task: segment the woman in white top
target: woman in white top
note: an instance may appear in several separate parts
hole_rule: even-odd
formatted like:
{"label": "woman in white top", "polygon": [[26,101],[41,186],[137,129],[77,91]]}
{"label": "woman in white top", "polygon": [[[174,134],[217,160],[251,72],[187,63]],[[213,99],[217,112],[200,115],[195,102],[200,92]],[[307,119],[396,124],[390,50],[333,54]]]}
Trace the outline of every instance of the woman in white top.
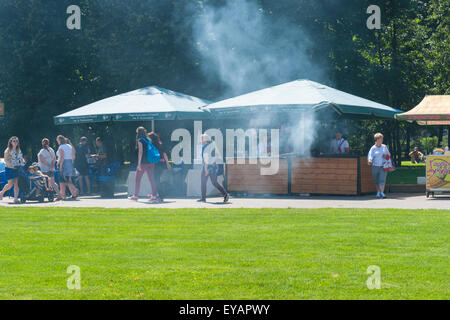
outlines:
{"label": "woman in white top", "polygon": [[58,186],[55,181],[54,175],[56,160],[56,155],[54,150],[50,147],[50,143],[49,139],[45,138],[41,141],[42,148],[38,154],[38,164],[40,169],[43,174],[49,177],[49,186],[52,186],[59,195],[59,190]]}
{"label": "woman in white top", "polygon": [[384,169],[384,163],[388,155],[390,156],[387,146],[383,144],[383,135],[380,133],[376,133],[374,136],[375,141],[375,145],[371,147],[371,148],[368,154],[368,164],[372,166],[372,174],[375,185],[376,185],[377,193],[376,198],[386,198],[384,191],[387,172]]}
{"label": "woman in white top", "polygon": [[9,190],[14,186],[14,203],[19,203],[18,197],[19,193],[18,176],[18,167],[25,162],[23,155],[21,151],[18,137],[14,136],[9,139],[7,148],[4,152],[4,160],[6,165],[5,170],[6,177],[7,183],[4,187],[0,194],[0,200],[2,200],[5,193]]}
{"label": "woman in white top", "polygon": [[58,155],[58,162],[59,172],[60,188],[59,199],[65,199],[66,195],[66,186],[69,187],[71,194],[71,198],[75,200],[78,195],[78,190],[74,185],[72,179],[75,173],[75,169],[73,163],[75,155],[73,148],[68,142],[67,138],[61,135],[57,136],[57,142],[59,146],[57,153]]}

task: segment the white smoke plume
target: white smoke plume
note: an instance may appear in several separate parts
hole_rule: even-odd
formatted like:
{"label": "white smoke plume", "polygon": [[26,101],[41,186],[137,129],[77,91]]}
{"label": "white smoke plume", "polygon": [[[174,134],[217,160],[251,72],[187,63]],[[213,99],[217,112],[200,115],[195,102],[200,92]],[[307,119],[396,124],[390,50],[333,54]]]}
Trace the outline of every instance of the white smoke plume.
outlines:
{"label": "white smoke plume", "polygon": [[318,81],[323,80],[323,70],[312,62],[308,52],[311,48],[311,42],[299,26],[291,23],[282,17],[277,17],[265,11],[257,4],[256,0],[227,0],[223,6],[204,5],[202,14],[193,20],[193,39],[196,47],[202,58],[201,65],[203,72],[207,75],[218,77],[227,88],[225,95],[232,96],[301,78],[306,78]]}

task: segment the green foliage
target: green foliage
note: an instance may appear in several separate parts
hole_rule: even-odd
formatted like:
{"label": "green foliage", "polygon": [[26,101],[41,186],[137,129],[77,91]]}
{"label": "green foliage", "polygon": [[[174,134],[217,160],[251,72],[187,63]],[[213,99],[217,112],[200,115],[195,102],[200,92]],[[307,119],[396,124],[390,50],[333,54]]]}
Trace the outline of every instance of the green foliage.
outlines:
{"label": "green foliage", "polygon": [[[67,0],[55,1],[3,0],[0,5],[0,98],[6,105],[6,118],[0,121],[0,151],[4,147],[9,136],[18,135],[26,152],[36,154],[41,137],[47,136],[53,140],[57,134],[62,133],[75,138],[81,135],[96,135],[105,133],[106,129],[100,125],[55,127],[52,120],[53,116],[103,98],[138,88],[154,84],[208,99],[214,99],[223,95],[221,80],[202,73],[200,56],[194,49],[191,25],[194,18],[201,14],[205,2],[221,5],[222,1],[193,2],[188,0],[164,1],[124,1],[82,0],[78,1],[82,11],[82,31],[72,31],[65,28],[66,9],[72,2]],[[325,1],[289,0],[276,1],[258,0],[262,13],[273,19],[286,19],[303,30],[313,44],[307,56],[326,71],[331,85],[342,90],[405,110],[412,108],[427,94],[449,94],[449,18],[450,0]],[[422,129],[418,125],[394,122],[351,121],[346,125],[355,149],[364,154],[372,143],[371,136],[376,131],[384,132],[392,153],[399,155],[408,151],[406,143],[407,129],[412,137],[417,136]],[[379,4],[382,12],[382,30],[368,30],[366,26],[366,8],[371,4]],[[128,145],[128,126],[115,126],[115,135],[124,137],[119,144]]]}

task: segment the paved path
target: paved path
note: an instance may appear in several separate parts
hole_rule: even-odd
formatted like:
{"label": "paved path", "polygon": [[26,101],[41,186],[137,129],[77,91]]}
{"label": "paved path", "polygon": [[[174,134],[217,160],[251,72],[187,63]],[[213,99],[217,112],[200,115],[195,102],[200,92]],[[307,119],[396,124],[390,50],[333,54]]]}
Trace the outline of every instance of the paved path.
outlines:
{"label": "paved path", "polygon": [[[45,203],[29,202],[23,205],[17,205],[23,207],[91,207],[114,208],[289,208],[326,208],[330,207],[335,208],[389,208],[412,209],[450,209],[450,195],[443,195],[433,199],[427,199],[424,194],[388,194],[389,198],[383,200],[375,199],[373,195],[369,196],[326,196],[292,197],[256,198],[232,198],[228,204],[222,204],[222,198],[210,198],[207,203],[200,203],[193,199],[166,199],[164,203],[158,204],[151,204],[147,201],[143,199],[138,202],[128,200],[124,194],[114,199],[102,199],[98,197],[81,197],[75,201],[60,201],[52,203]],[[0,207],[11,207],[12,199],[5,199],[0,202]]]}

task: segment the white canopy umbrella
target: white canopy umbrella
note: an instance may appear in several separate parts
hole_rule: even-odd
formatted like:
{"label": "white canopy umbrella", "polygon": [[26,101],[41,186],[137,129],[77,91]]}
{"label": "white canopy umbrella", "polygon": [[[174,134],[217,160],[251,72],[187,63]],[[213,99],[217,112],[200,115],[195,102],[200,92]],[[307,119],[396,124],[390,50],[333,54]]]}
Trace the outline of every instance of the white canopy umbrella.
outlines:
{"label": "white canopy umbrella", "polygon": [[208,117],[208,113],[199,108],[211,102],[155,86],[151,86],[107,98],[54,117],[55,124],[59,125],[79,123],[85,123],[115,121],[139,121],[162,120],[185,119],[202,119]]}
{"label": "white canopy umbrella", "polygon": [[298,80],[256,91],[221,101],[206,106],[203,108],[209,111],[216,117],[223,118],[236,116],[240,117],[245,113],[267,114],[284,112],[289,113],[299,112],[302,113],[330,109],[342,116],[349,118],[370,119],[376,118],[383,119],[393,119],[395,114],[403,112],[403,111],[366,99],[308,80]]}

